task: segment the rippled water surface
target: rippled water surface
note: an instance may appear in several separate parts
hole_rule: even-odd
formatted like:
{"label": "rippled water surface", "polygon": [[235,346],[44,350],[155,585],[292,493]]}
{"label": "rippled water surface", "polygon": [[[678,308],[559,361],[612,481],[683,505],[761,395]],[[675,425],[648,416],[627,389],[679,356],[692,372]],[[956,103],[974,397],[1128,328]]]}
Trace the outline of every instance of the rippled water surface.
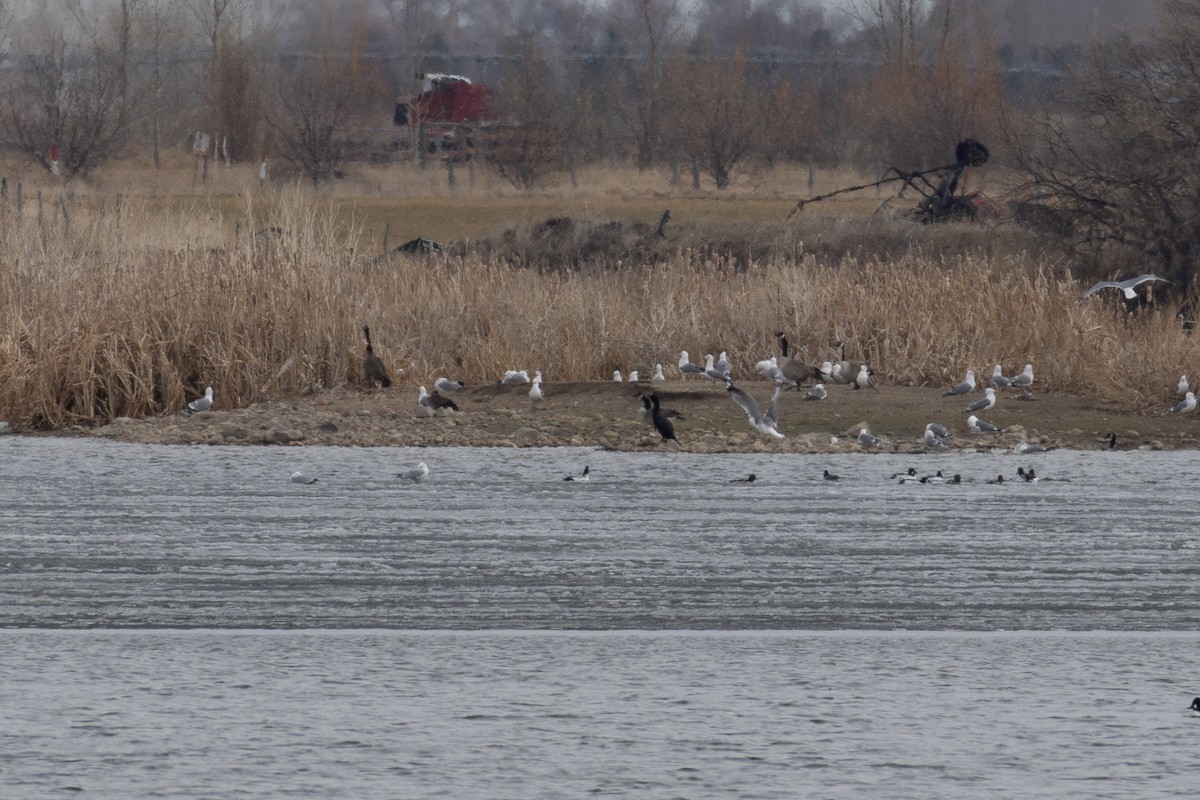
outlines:
{"label": "rippled water surface", "polygon": [[[91,441],[0,437],[0,657],[0,797],[545,798],[584,797],[1191,797],[1200,760],[1194,746],[1200,723],[1184,710],[1200,689],[1200,578],[1193,486],[1200,462],[1195,453],[958,454],[941,456],[701,456],[562,450],[255,448],[170,448]],[[910,466],[964,476],[962,485],[900,485],[887,476]],[[1052,481],[1004,485],[983,482],[1020,465]],[[425,484],[403,484],[392,476],[422,459],[432,471]],[[320,479],[308,487],[287,481],[296,468]],[[590,464],[587,484],[560,480]],[[755,483],[729,482],[754,471]]]}

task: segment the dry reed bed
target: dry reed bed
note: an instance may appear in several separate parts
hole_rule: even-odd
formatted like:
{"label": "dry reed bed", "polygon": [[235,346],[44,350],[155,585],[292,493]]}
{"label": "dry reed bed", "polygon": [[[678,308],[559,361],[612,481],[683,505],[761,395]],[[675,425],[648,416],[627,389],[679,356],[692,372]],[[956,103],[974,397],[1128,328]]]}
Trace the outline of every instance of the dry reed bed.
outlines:
{"label": "dry reed bed", "polygon": [[[238,221],[196,213],[163,217],[135,202],[77,212],[68,227],[60,217],[37,222],[6,209],[0,239],[0,416],[18,428],[41,428],[174,411],[212,382],[220,409],[361,381],[361,324],[370,323],[377,349],[403,386],[427,383],[442,373],[473,383],[496,381],[508,368],[541,369],[549,380],[605,380],[614,369],[651,371],[657,361],[672,375],[681,348],[695,359],[726,349],[741,376],[774,350],[773,333],[787,330],[798,355],[817,362],[833,356],[833,342],[846,339],[849,357],[869,359],[880,383],[941,386],[957,382],[968,365],[985,375],[999,362],[1011,373],[1032,361],[1039,389],[1081,394],[1136,410],[1157,410],[1172,399],[1169,390],[1181,372],[1200,374],[1195,344],[1168,312],[1129,323],[1106,302],[1079,302],[1079,284],[1017,254],[933,259],[914,253],[892,261],[845,259],[833,266],[810,257],[772,258],[742,266],[684,251],[660,265],[550,272],[515,268],[496,260],[411,258],[379,263],[360,256],[360,232],[340,224],[314,204],[298,200],[278,205],[273,222],[283,235],[232,235]],[[253,203],[246,200],[244,219],[254,219]]]}

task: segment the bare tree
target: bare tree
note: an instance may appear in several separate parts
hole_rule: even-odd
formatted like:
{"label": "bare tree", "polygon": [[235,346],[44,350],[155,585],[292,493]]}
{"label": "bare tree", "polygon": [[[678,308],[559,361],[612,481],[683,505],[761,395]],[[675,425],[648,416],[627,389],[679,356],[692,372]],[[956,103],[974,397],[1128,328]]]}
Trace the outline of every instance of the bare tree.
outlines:
{"label": "bare tree", "polygon": [[739,54],[729,61],[694,61],[681,59],[672,62],[668,85],[680,100],[680,110],[673,126],[675,143],[712,177],[718,189],[728,188],[732,171],[761,139],[768,105],[765,81],[751,70],[745,57]]}
{"label": "bare tree", "polygon": [[8,110],[9,125],[16,148],[47,169],[61,168],[68,177],[88,173],[115,154],[123,142],[129,120],[127,106],[121,102],[122,84],[120,72],[105,52],[96,48],[70,45],[65,28],[48,24],[17,59],[20,78]]}
{"label": "bare tree", "polygon": [[1192,285],[1200,252],[1200,51],[1200,0],[1160,0],[1166,22],[1162,34],[1145,46],[1125,37],[1108,47],[1096,46],[1086,70],[1079,74],[1064,107],[1040,116],[1034,144],[1020,149],[1020,162],[1029,176],[1031,195],[1056,216],[1074,243],[1123,252],[1139,271],[1151,268],[1185,288]]}
{"label": "bare tree", "polygon": [[630,127],[635,140],[637,167],[643,170],[651,166],[657,157],[662,137],[667,104],[670,99],[664,88],[666,65],[684,28],[685,19],[679,0],[614,0],[611,7],[617,29],[621,30],[630,49],[625,75],[628,109],[620,115]]}
{"label": "bare tree", "polygon": [[488,133],[488,144],[485,152],[488,163],[515,186],[525,189],[533,187],[550,171],[562,166],[563,142],[570,119],[569,114],[564,114],[555,88],[554,67],[544,57],[533,37],[527,37],[500,85],[504,123]]}

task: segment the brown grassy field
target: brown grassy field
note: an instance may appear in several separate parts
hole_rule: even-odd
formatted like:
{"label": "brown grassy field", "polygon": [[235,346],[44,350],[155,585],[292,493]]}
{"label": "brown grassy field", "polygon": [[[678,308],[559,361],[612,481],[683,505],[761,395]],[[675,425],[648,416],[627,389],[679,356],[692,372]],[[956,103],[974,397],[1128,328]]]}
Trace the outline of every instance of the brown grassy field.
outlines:
{"label": "brown grassy field", "polygon": [[[696,359],[725,349],[743,372],[774,352],[773,333],[787,330],[799,355],[819,363],[842,338],[851,357],[869,360],[881,385],[936,386],[957,382],[968,365],[985,375],[999,362],[1011,373],[1032,361],[1040,390],[1085,396],[1135,411],[1161,412],[1180,373],[1200,375],[1196,346],[1168,308],[1130,321],[1103,294],[1084,304],[1066,263],[1009,224],[924,226],[872,217],[879,200],[866,196],[813,207],[789,221],[788,214],[807,188],[802,174],[744,181],[727,193],[671,191],[664,175],[585,175],[584,188],[562,186],[525,197],[491,180],[453,191],[414,170],[368,172],[328,191],[258,186],[249,168],[217,174],[209,186],[194,187],[189,169],[176,169],[173,179],[112,174],[68,190],[14,172],[0,210],[0,417],[19,429],[48,428],[177,410],[212,383],[221,409],[361,382],[364,322],[399,385],[416,386],[444,373],[474,384],[495,382],[507,368],[541,369],[552,381],[596,381],[621,370],[672,366],[684,348]],[[385,250],[417,236],[459,243],[448,257],[379,257]],[[662,240],[651,233],[664,207],[674,218]],[[551,217],[571,218],[567,233],[540,224]],[[824,175],[817,192],[846,180]]]}

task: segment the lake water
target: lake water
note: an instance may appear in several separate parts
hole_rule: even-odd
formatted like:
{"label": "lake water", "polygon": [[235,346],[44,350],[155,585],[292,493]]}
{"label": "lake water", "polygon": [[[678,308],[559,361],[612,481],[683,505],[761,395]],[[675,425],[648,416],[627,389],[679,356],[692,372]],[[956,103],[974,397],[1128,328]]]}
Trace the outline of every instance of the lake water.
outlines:
{"label": "lake water", "polygon": [[[9,436],[0,447],[0,797],[500,798],[637,797],[735,798],[1192,797],[1200,723],[1185,708],[1200,691],[1200,581],[1194,483],[1200,456],[1193,452],[805,456],[641,454],[572,450],[261,448],[175,448]],[[962,485],[899,484],[887,476],[909,467],[964,476]],[[984,480],[1036,467],[1040,482],[992,485]],[[430,478],[414,486],[393,477],[421,460],[429,464]],[[310,486],[287,481],[297,468],[320,479]],[[587,464],[591,481],[563,482]],[[753,471],[755,483],[729,482]]]}

